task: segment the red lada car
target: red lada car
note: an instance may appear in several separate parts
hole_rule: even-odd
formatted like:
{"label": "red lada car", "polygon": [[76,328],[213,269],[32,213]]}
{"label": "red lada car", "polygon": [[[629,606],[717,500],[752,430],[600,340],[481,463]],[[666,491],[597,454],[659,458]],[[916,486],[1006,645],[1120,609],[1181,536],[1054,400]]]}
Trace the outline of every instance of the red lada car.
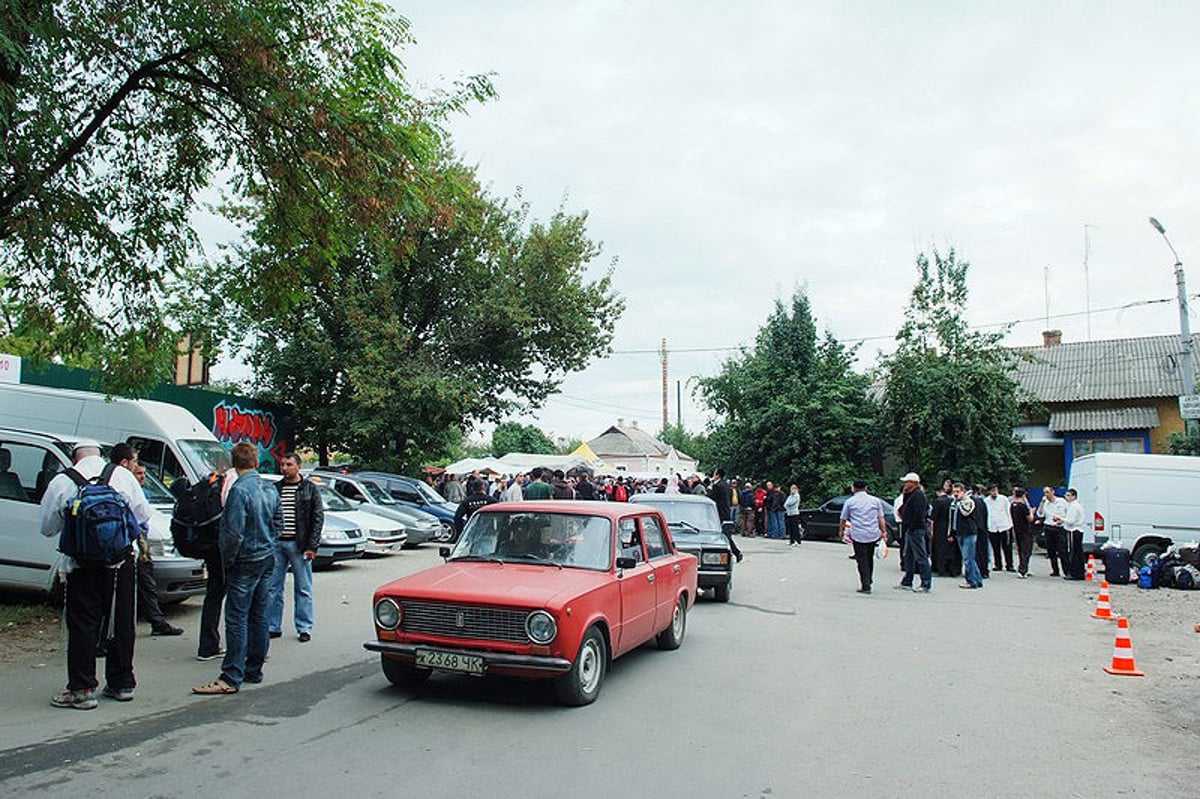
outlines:
{"label": "red lada car", "polygon": [[567,705],[588,705],[598,696],[610,661],[654,638],[661,649],[678,649],[685,635],[687,610],[694,604],[697,590],[697,560],[677,551],[660,511],[636,504],[572,501],[496,503],[479,510],[472,518],[444,564],[385,584],[374,593],[373,611],[377,640],[364,643],[366,649],[381,653],[382,671],[395,686],[413,686],[437,671],[553,679],[558,698]]}

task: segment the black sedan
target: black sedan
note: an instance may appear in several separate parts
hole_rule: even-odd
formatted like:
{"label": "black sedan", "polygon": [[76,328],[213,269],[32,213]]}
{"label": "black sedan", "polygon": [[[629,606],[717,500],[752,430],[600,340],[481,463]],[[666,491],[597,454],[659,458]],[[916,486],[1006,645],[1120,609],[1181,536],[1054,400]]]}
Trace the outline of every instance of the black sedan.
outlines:
{"label": "black sedan", "polygon": [[[840,540],[840,516],[843,506],[851,495],[842,495],[831,498],[816,508],[803,509],[799,512],[805,538],[819,539]],[[880,500],[885,509],[885,520],[887,527],[889,545],[897,545],[899,540],[899,532],[890,501]]]}
{"label": "black sedan", "polygon": [[724,533],[714,502],[705,496],[678,494],[639,493],[630,498],[630,502],[646,505],[661,511],[666,518],[677,549],[698,558],[698,588],[711,590],[713,597],[720,602],[728,602],[733,586],[733,570],[735,559],[728,539]]}

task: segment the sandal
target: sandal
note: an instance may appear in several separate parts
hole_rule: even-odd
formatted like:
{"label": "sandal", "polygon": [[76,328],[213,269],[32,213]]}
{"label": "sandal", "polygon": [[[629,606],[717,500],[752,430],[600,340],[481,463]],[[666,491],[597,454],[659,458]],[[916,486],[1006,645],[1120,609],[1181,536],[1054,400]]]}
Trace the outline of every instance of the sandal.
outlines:
{"label": "sandal", "polygon": [[239,689],[226,683],[219,678],[209,683],[201,686],[192,688],[192,693],[202,695],[209,695],[230,694],[237,693]]}

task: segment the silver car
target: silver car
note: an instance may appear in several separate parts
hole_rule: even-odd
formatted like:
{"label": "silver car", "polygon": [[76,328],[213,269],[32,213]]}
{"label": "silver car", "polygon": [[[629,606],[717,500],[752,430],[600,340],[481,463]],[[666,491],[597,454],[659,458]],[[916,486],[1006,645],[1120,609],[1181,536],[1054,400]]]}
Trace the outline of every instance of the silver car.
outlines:
{"label": "silver car", "polygon": [[322,472],[315,472],[308,475],[313,482],[327,484],[338,494],[354,505],[357,510],[401,522],[407,535],[406,548],[413,548],[424,542],[436,540],[443,529],[437,518],[432,515],[400,503],[376,483],[368,479],[353,476]]}

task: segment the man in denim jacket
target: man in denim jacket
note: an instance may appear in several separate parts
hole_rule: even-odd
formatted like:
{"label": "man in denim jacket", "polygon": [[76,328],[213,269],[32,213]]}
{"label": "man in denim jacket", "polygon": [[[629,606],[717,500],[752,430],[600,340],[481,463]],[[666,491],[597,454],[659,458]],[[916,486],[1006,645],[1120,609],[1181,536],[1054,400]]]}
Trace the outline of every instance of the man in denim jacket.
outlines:
{"label": "man in denim jacket", "polygon": [[258,683],[263,679],[263,666],[269,647],[269,632],[267,618],[270,578],[274,567],[278,536],[284,526],[278,490],[257,473],[257,448],[247,441],[233,446],[231,458],[239,477],[230,489],[221,521],[220,548],[226,578],[225,622],[226,650],[219,678],[210,683],[192,689],[194,693],[207,695],[236,693],[243,682]]}

